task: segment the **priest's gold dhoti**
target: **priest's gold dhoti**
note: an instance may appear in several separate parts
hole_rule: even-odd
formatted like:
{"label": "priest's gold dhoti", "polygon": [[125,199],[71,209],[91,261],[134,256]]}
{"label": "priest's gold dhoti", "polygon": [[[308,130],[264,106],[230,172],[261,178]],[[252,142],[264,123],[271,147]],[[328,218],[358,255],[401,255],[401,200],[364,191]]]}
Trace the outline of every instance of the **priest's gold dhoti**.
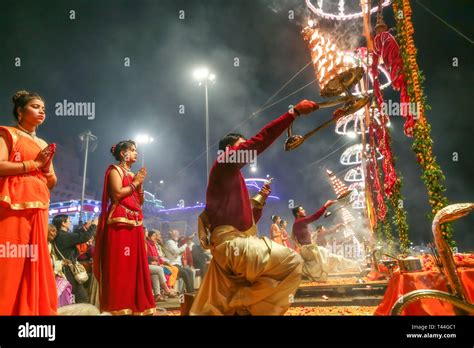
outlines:
{"label": "priest's gold dhoti", "polygon": [[357,262],[343,257],[343,256],[330,253],[326,248],[318,246],[317,244],[311,244],[307,245],[300,246],[300,253],[304,261],[302,272],[304,278],[308,278],[309,280],[322,282],[327,281],[328,275],[330,273],[334,273],[344,271],[360,271],[360,268]]}
{"label": "priest's gold dhoti", "polygon": [[266,237],[260,238],[256,236],[257,229],[255,225],[244,233],[231,226],[221,226],[214,229],[211,235],[210,246],[213,257],[211,261],[207,272],[191,308],[190,315],[283,315],[292,303],[294,294],[299,286],[301,279],[302,261],[300,256],[292,250],[279,244],[275,243]]}

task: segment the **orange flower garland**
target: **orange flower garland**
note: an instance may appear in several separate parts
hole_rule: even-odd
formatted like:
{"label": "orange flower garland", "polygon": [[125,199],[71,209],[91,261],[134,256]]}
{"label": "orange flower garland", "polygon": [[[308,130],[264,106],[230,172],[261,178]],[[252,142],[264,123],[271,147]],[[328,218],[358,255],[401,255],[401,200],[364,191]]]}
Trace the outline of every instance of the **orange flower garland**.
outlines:
{"label": "orange flower garland", "polygon": [[[419,69],[416,59],[417,50],[415,46],[413,37],[414,31],[413,24],[411,20],[412,12],[409,0],[395,0],[392,5],[398,33],[397,37],[399,42],[402,57],[404,65],[404,73],[407,81],[407,89],[411,102],[417,103],[418,119],[414,129],[414,138],[413,149],[416,155],[418,161],[421,165],[423,170],[422,179],[427,189],[429,197],[429,202],[432,209],[429,215],[430,220],[441,209],[450,203],[444,195],[445,188],[443,187],[442,182],[445,178],[441,169],[437,163],[432,151],[432,147],[433,141],[430,135],[431,129],[425,118],[425,110],[430,109],[426,102],[426,98],[422,89],[423,77]],[[455,246],[452,236],[453,231],[451,225],[445,223],[441,228],[445,237],[452,246]]]}

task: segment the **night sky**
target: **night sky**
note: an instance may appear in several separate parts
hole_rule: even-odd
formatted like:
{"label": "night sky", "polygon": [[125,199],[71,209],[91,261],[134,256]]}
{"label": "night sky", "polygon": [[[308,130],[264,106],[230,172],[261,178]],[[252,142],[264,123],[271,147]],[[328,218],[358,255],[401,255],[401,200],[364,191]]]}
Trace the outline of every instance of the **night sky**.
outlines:
{"label": "night sky", "polygon": [[[250,117],[287,81],[310,60],[308,49],[300,34],[303,25],[310,17],[303,0],[281,1],[246,0],[130,1],[2,1],[0,5],[0,31],[2,47],[0,57],[0,105],[1,125],[13,125],[11,96],[19,89],[35,90],[45,98],[47,105],[47,120],[37,133],[49,142],[76,143],[77,152],[70,155],[81,156],[78,134],[89,129],[99,138],[97,150],[89,156],[91,188],[100,198],[105,168],[114,161],[108,149],[118,141],[135,137],[139,133],[148,132],[156,141],[146,149],[146,164],[149,170],[147,189],[153,192],[155,183],[165,180],[164,188],[158,192],[166,207],[173,207],[181,198],[188,204],[204,200],[206,188],[204,90],[193,80],[192,71],[203,64],[217,74],[217,81],[210,89],[210,140],[213,145],[231,129],[250,137],[264,125],[304,98],[322,102],[317,83],[308,87],[254,117]],[[435,154],[446,176],[447,197],[453,202],[474,201],[474,167],[472,161],[473,116],[474,46],[435,18],[413,0],[412,6],[419,65],[426,77],[425,92],[432,109],[425,114],[432,127]],[[324,170],[343,171],[339,158],[345,148],[357,141],[337,135],[330,126],[293,152],[283,152],[284,135],[258,159],[258,177],[270,175],[274,178],[273,190],[282,200],[268,204],[260,229],[268,229],[271,214],[276,213],[291,221],[288,200],[303,204],[309,212],[319,208],[327,199],[335,198]],[[420,178],[421,170],[411,149],[412,140],[403,134],[403,119],[395,116],[392,120],[393,151],[397,158],[396,168],[404,178],[403,192],[410,226],[410,237],[414,242],[431,241],[431,223],[426,217],[430,209],[425,188]],[[470,38],[474,37],[473,15],[474,1],[434,1],[422,0],[428,7]],[[62,101],[95,103],[95,119],[56,116],[54,104]],[[455,238],[464,250],[474,248],[472,229],[474,217],[470,216],[455,224]],[[331,109],[324,109],[296,122],[295,133],[305,133],[330,117]],[[272,102],[293,92],[314,79],[314,70],[310,66],[292,81]],[[350,32],[349,42],[361,42],[360,21],[340,24],[334,32]],[[386,22],[393,27],[391,8],[384,11]],[[386,91],[385,97],[398,102],[398,94]],[[296,18],[289,21],[288,10],[295,10]],[[15,57],[21,57],[21,67],[15,67]],[[247,167],[242,171],[245,177],[253,176]],[[459,66],[453,67],[453,57],[458,58]],[[458,152],[459,161],[453,161],[453,152]],[[185,20],[179,18],[179,10],[184,10]],[[70,10],[75,10],[75,20],[70,19]],[[130,60],[130,67],[123,66],[127,56]],[[178,113],[182,104],[185,108],[185,115]],[[215,158],[217,146],[210,151]],[[239,59],[239,67],[234,66],[235,58]]]}

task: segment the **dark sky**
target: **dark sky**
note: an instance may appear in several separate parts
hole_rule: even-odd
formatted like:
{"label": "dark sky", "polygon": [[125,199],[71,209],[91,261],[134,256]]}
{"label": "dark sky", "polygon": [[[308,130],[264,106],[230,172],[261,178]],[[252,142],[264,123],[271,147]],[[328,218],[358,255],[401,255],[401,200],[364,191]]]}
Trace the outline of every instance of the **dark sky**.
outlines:
{"label": "dark sky", "polygon": [[[168,208],[182,198],[189,204],[204,200],[206,178],[205,155],[195,160],[205,149],[204,92],[192,78],[193,69],[201,65],[208,65],[217,74],[217,83],[210,88],[210,136],[212,145],[232,128],[250,137],[265,124],[286,111],[288,105],[305,98],[320,101],[318,85],[312,85],[253,118],[248,117],[311,58],[300,34],[301,26],[309,17],[303,0],[279,1],[248,0],[128,1],[4,1],[0,3],[0,31],[2,47],[0,58],[0,112],[3,125],[12,123],[10,98],[18,88],[38,91],[47,101],[47,120],[38,133],[50,142],[77,141],[77,134],[88,129],[99,137],[98,148],[90,157],[91,184],[99,199],[105,167],[113,161],[109,151],[112,144],[146,131],[156,139],[146,151],[151,182],[165,181],[165,188],[158,193]],[[416,44],[419,50],[418,62],[426,77],[425,90],[432,109],[426,115],[433,128],[434,152],[446,176],[447,196],[454,202],[474,201],[472,153],[473,124],[472,120],[474,69],[474,46],[429,14],[414,1],[412,5]],[[259,176],[274,176],[274,192],[282,198],[281,202],[268,204],[263,228],[267,228],[270,214],[276,213],[290,219],[287,203],[290,198],[306,206],[309,212],[334,196],[325,174],[326,167],[340,173],[344,168],[339,162],[343,147],[315,165],[307,166],[332,152],[349,140],[342,139],[329,127],[293,152],[283,152],[284,135],[258,160]],[[403,189],[410,227],[410,236],[415,242],[431,240],[431,223],[425,218],[429,210],[426,191],[420,178],[420,169],[411,150],[412,140],[404,136],[402,118],[393,118],[393,149],[398,159],[397,168],[406,180]],[[436,13],[471,38],[474,34],[472,19],[474,8],[473,1],[423,1]],[[57,117],[54,104],[65,99],[72,102],[94,102],[96,109],[96,119]],[[464,248],[473,249],[472,216],[456,224],[456,238]],[[295,132],[305,133],[330,116],[330,110],[324,110],[296,123]],[[278,97],[285,96],[314,79],[314,71],[308,67]],[[351,39],[359,40],[359,23],[352,23]],[[392,26],[391,10],[385,9],[386,21]],[[296,11],[296,20],[288,20],[288,10]],[[21,57],[22,67],[14,67],[14,57]],[[75,10],[76,20],[69,20],[69,10]],[[131,67],[124,67],[124,57],[130,57]],[[387,92],[386,96],[398,101],[398,94]],[[453,56],[459,59],[459,67],[452,67]],[[179,115],[179,105],[185,105],[185,115]],[[185,11],[185,21],[178,18],[180,9]],[[453,152],[459,153],[459,161],[453,162]],[[339,30],[347,31],[346,23],[340,23]],[[240,67],[234,67],[234,58],[239,58]],[[248,168],[243,170],[244,176],[251,177]]]}

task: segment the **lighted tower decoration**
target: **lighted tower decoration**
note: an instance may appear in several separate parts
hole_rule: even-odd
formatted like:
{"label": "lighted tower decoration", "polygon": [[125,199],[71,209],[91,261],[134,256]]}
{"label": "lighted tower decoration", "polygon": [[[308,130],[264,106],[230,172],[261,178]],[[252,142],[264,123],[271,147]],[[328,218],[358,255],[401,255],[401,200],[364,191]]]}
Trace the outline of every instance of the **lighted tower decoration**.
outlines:
{"label": "lighted tower decoration", "polygon": [[[337,197],[346,194],[349,190],[343,181],[338,178],[329,168],[326,172],[329,178],[331,184]],[[347,208],[343,207],[340,211],[341,211],[343,223],[345,224],[344,236],[346,237],[355,235],[349,224],[355,221],[353,216]]]}
{"label": "lighted tower decoration", "polygon": [[[401,43],[399,50],[397,43],[387,31],[387,26],[383,22],[382,9],[390,5],[392,0],[377,0],[377,6],[372,7],[372,0],[306,0],[307,8],[317,16],[329,20],[335,21],[362,20],[367,47],[361,47],[352,52],[344,52],[341,60],[349,71],[362,70],[366,77],[358,84],[352,84],[350,92],[346,86],[346,94],[356,96],[371,93],[375,94],[376,105],[340,119],[336,128],[337,133],[355,138],[360,134],[362,142],[360,147],[361,161],[361,172],[364,177],[364,182],[351,182],[351,188],[358,188],[357,192],[366,193],[367,197],[360,196],[355,205],[362,206],[366,202],[366,211],[373,231],[377,222],[387,224],[389,220],[386,216],[385,202],[389,201],[394,213],[394,220],[399,233],[402,250],[409,244],[407,233],[406,213],[403,209],[401,191],[401,177],[397,176],[391,151],[390,135],[387,128],[390,122],[387,115],[380,114],[383,97],[381,91],[392,83],[395,89],[400,91],[402,101],[406,100],[407,90],[410,97],[420,103],[420,80],[412,37],[413,29],[410,19],[411,11],[408,0],[393,0],[394,13],[404,15],[396,17],[398,33],[405,41]],[[305,39],[309,42],[313,61],[321,87],[321,96],[325,96],[325,92],[330,84],[331,77],[325,78],[327,74],[323,67],[329,68],[328,61],[333,61],[332,67],[340,65],[341,59],[337,59],[342,54],[332,54],[338,50],[319,38],[329,36],[318,29],[316,34],[312,32],[314,24],[310,23],[309,27],[304,30]],[[415,146],[419,161],[424,167],[436,169],[430,171],[430,182],[432,187],[443,188],[437,182],[442,175],[435,177],[441,172],[432,159],[430,146],[418,146],[423,142],[419,141]],[[440,198],[442,190],[432,190],[429,197],[436,197],[433,212],[446,201]],[[409,135],[414,127],[412,115],[402,115],[406,117],[405,132]],[[377,13],[376,37],[373,39],[370,25],[370,16]],[[411,77],[412,88],[404,88],[404,76]],[[430,138],[426,127],[418,127],[425,138]],[[403,56],[405,72],[401,74],[400,52]],[[377,163],[378,155],[382,155],[381,172]],[[316,58],[327,59],[317,64]],[[341,155],[341,162],[347,161]],[[321,49],[317,49],[319,39]],[[325,53],[331,58],[326,58]],[[333,75],[337,75],[337,69]]]}

